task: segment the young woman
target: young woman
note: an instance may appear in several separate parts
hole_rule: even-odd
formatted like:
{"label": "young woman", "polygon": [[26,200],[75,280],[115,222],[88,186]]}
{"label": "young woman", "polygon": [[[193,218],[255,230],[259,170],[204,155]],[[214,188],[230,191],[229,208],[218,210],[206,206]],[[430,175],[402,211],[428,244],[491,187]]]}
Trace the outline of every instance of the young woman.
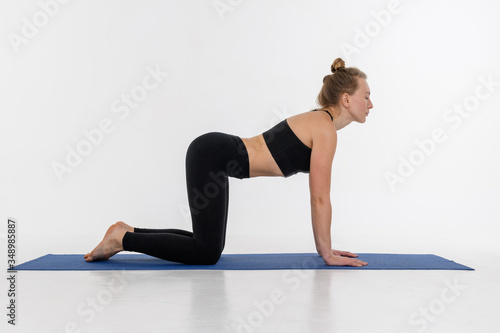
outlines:
{"label": "young woman", "polygon": [[228,207],[228,177],[247,178],[262,176],[273,176],[288,177],[299,172],[309,173],[309,181],[313,232],[317,251],[327,265],[363,266],[367,263],[357,259],[355,254],[331,249],[331,223],[332,211],[330,199],[331,170],[337,142],[337,131],[354,121],[364,123],[373,105],[370,100],[370,93],[365,74],[355,67],[346,68],[344,60],[337,58],[331,66],[332,74],[323,77],[323,86],[318,96],[318,103],[321,108],[287,118],[266,132],[250,138],[242,138],[222,133],[208,133],[196,138],[189,146],[186,158],[186,172],[188,196],[193,228],[192,232],[175,229],[145,229],[132,227],[122,222],[118,222],[109,228],[100,244],[91,252],[84,256],[86,261],[106,260],[122,250],[140,252],[166,260],[188,264],[204,264],[209,265],[217,263],[224,248]]}

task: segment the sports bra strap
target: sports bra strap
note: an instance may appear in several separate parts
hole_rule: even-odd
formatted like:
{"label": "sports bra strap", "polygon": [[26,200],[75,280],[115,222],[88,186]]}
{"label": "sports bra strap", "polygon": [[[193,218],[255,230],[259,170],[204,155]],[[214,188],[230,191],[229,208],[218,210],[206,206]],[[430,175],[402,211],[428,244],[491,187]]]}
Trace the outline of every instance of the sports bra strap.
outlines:
{"label": "sports bra strap", "polygon": [[333,123],[333,118],[329,111],[328,110],[320,109],[322,110],[316,109],[312,110],[315,111],[323,111],[327,113],[330,117]]}

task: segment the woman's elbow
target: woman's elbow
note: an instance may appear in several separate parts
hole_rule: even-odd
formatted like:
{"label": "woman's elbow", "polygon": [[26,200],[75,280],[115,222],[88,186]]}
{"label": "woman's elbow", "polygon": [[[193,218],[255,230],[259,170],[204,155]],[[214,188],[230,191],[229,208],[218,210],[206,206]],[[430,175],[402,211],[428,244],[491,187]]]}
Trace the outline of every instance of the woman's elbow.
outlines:
{"label": "woman's elbow", "polygon": [[327,205],[331,205],[330,198],[329,196],[311,196],[311,206],[315,207],[319,207]]}

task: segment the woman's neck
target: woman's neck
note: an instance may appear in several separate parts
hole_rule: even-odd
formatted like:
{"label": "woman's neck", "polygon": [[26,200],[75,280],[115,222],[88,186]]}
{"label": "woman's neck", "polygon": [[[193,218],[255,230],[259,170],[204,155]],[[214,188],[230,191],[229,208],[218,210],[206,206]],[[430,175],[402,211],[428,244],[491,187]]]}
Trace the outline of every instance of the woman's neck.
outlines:
{"label": "woman's neck", "polygon": [[333,116],[333,122],[336,129],[339,130],[350,124],[353,120],[352,118],[345,108],[341,107],[332,107],[334,106],[326,108]]}

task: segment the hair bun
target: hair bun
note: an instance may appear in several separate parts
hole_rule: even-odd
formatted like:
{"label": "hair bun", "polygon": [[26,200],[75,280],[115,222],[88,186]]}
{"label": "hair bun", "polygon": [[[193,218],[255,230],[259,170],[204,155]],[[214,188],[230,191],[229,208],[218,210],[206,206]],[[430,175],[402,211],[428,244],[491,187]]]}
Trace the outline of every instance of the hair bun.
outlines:
{"label": "hair bun", "polygon": [[339,69],[344,68],[345,68],[345,62],[341,58],[336,58],[331,66],[331,72],[334,73]]}

